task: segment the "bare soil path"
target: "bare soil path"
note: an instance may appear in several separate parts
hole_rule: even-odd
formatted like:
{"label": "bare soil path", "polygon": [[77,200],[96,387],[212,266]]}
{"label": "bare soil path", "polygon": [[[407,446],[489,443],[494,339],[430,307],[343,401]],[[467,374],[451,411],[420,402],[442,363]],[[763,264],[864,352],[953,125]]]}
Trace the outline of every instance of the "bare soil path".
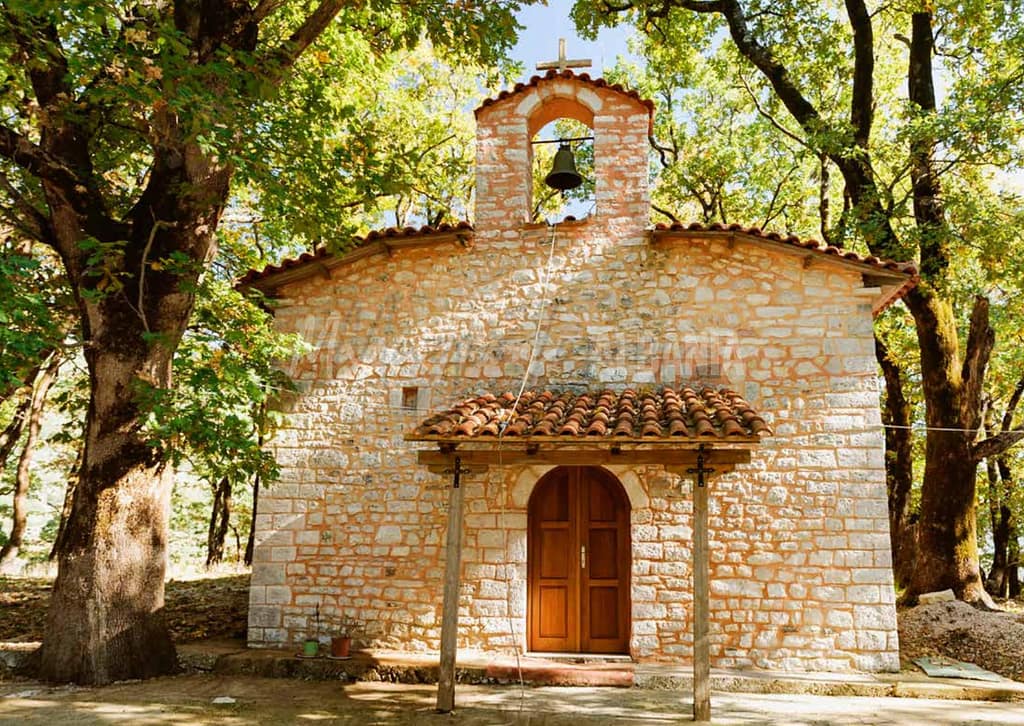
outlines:
{"label": "bare soil path", "polygon": [[[530,688],[459,686],[456,711],[452,716],[433,713],[435,690],[432,686],[373,683],[348,684],[208,675],[191,675],[95,688],[50,687],[29,681],[0,683],[0,724],[128,724],[144,726],[195,724],[246,726],[253,724],[398,724],[422,726],[461,724],[479,726],[494,724],[663,724],[689,721],[690,702],[688,693],[639,689],[586,688]],[[752,726],[756,724],[785,724],[789,726],[945,726],[973,725],[1024,726],[1024,706],[1007,704],[891,698],[847,698],[793,695],[714,694],[714,723],[723,726]],[[219,705],[212,700],[226,696],[235,702]]]}

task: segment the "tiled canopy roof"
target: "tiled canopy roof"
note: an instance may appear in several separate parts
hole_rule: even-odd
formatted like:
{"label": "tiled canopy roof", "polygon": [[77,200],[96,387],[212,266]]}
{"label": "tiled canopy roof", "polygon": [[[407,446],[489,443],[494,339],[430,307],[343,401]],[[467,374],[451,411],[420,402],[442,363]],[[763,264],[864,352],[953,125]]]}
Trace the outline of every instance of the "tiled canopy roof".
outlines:
{"label": "tiled canopy roof", "polygon": [[446,411],[430,417],[417,427],[407,439],[463,441],[500,436],[519,439],[540,437],[562,441],[606,439],[610,441],[646,443],[696,441],[719,439],[742,441],[772,433],[766,423],[742,397],[732,390],[697,389],[686,387],[679,390],[664,388],[656,392],[627,389],[621,392],[606,390],[581,394],[526,391],[513,412],[516,396],[510,392],[497,396],[487,394],[465,400]]}
{"label": "tiled canopy roof", "polygon": [[587,73],[577,74],[570,70],[563,70],[551,69],[541,76],[533,75],[527,83],[517,83],[513,88],[501,91],[497,96],[484,100],[476,110],[476,114],[487,107],[510,97],[518,95],[546,81],[561,79],[574,79],[597,88],[605,88],[622,93],[633,98],[648,108],[649,112],[653,114],[654,108],[653,101],[643,98],[634,90],[627,89],[620,84],[610,84],[602,78],[593,78]]}

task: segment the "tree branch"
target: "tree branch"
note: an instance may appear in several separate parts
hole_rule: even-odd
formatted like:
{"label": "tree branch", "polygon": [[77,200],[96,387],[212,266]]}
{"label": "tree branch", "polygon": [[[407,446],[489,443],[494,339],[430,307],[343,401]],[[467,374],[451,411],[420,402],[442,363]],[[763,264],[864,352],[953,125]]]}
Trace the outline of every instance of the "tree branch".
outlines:
{"label": "tree branch", "polygon": [[670,219],[674,223],[678,223],[679,219],[671,212],[652,203],[651,207],[654,211],[659,213]]}
{"label": "tree branch", "polygon": [[81,181],[73,171],[55,159],[43,149],[21,134],[5,126],[0,125],[0,155],[24,169],[42,180],[50,181],[64,188],[72,189],[76,186],[81,186]]}
{"label": "tree branch", "polygon": [[[942,203],[940,198],[941,190],[933,159],[936,141],[930,134],[911,141],[911,170],[914,216],[920,231],[920,269],[924,279],[933,279],[944,274],[950,263],[947,246],[947,227]],[[931,14],[926,11],[912,14],[912,31],[908,69],[908,92],[910,100],[922,114],[931,115],[937,110],[933,79],[932,58],[934,43]]]}
{"label": "tree branch", "polygon": [[787,129],[763,108],[744,76],[741,72],[738,75],[749,97],[758,113],[770,123],[779,132],[793,140],[801,146],[809,150],[812,150],[810,146],[806,141]]}
{"label": "tree branch", "polygon": [[286,4],[286,0],[261,0],[252,11],[252,17],[255,23],[259,23],[274,13]]}
{"label": "tree branch", "polygon": [[854,69],[850,119],[854,130],[854,139],[857,146],[867,149],[873,120],[873,78],[874,62],[873,31],[871,18],[863,0],[846,0],[846,7],[854,37]]}
{"label": "tree branch", "polygon": [[1010,430],[1012,425],[1012,421],[1019,403],[1024,392],[1024,375],[1018,381],[1012,393],[1001,421],[1001,430],[1005,432]]}
{"label": "tree branch", "polygon": [[345,4],[344,0],[321,0],[320,4],[276,51],[271,55],[276,62],[272,78],[277,83],[283,78],[284,72],[290,68],[307,48],[315,41],[339,12]]}
{"label": "tree branch", "polygon": [[3,14],[26,61],[26,71],[40,107],[45,108],[64,94],[70,100],[71,90],[67,80],[68,68],[55,24],[51,20],[24,15],[10,10],[8,4],[4,3]]}
{"label": "tree branch", "polygon": [[4,215],[11,224],[21,232],[27,236],[51,247],[55,245],[55,239],[49,218],[42,213],[23,196],[10,180],[6,174],[0,171],[0,187],[10,196],[13,203],[13,210],[4,210]]}
{"label": "tree branch", "polygon": [[1018,442],[1024,439],[1024,426],[1002,432],[994,436],[985,439],[971,446],[971,454],[975,461],[996,457],[1003,453]]}
{"label": "tree branch", "polygon": [[984,297],[979,295],[975,299],[972,311],[961,376],[963,383],[963,396],[960,404],[961,418],[965,429],[973,429],[980,426],[981,399],[985,373],[995,341],[995,333],[989,322],[989,301]]}

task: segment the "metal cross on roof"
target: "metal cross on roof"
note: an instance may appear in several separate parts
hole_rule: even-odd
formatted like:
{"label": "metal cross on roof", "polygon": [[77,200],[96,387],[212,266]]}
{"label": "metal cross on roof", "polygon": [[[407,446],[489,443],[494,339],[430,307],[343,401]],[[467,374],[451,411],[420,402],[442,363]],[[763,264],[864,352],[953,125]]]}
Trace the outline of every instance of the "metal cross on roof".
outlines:
{"label": "metal cross on roof", "polygon": [[592,59],[567,59],[566,54],[566,42],[565,38],[559,38],[559,58],[555,61],[540,62],[536,64],[536,69],[539,70],[557,69],[563,71],[569,68],[588,68],[592,66]]}

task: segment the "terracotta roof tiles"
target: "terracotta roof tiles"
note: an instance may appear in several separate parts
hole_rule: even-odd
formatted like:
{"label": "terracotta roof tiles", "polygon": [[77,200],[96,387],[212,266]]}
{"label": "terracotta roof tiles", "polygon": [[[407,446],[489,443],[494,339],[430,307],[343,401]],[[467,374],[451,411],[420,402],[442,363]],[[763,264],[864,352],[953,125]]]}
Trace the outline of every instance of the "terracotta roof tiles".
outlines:
{"label": "terracotta roof tiles", "polygon": [[[364,236],[355,238],[355,244],[345,252],[351,252],[369,244],[395,239],[408,240],[420,237],[427,238],[433,235],[448,234],[459,232],[473,232],[473,227],[469,222],[461,221],[454,225],[446,224],[436,226],[409,227],[397,228],[393,227],[371,231]],[[311,253],[304,253],[298,257],[284,260],[279,265],[269,265],[260,270],[251,270],[238,280],[238,285],[248,285],[281,272],[312,262],[329,258],[335,256],[325,247],[320,247]]]}
{"label": "terracotta roof tiles", "polygon": [[462,441],[500,436],[519,439],[542,437],[565,441],[599,438],[623,442],[650,443],[669,441],[718,439],[744,441],[772,433],[764,420],[735,390],[685,387],[679,390],[666,387],[656,391],[639,391],[628,388],[621,392],[606,390],[585,393],[540,391],[525,391],[514,409],[516,396],[508,392],[498,396],[489,393],[467,399],[423,421],[408,438],[412,440],[441,440]]}
{"label": "terracotta roof tiles", "polygon": [[483,101],[475,111],[476,115],[485,108],[508,98],[518,95],[538,86],[544,82],[561,79],[575,79],[596,88],[606,88],[633,98],[648,108],[650,113],[654,113],[654,102],[639,95],[636,91],[628,89],[620,84],[610,84],[602,78],[593,78],[587,73],[577,74],[570,70],[560,71],[556,69],[551,69],[541,76],[537,75],[532,76],[527,83],[517,83],[513,88],[502,91],[495,96]]}
{"label": "terracotta roof tiles", "polygon": [[[905,274],[912,277],[892,299],[898,298],[916,283],[917,270],[914,264],[892,261],[825,244],[813,239],[803,239],[797,236],[763,231],[759,228],[733,224],[674,223],[670,225],[658,224],[654,227],[654,236],[676,232],[731,232],[807,250],[815,254],[829,256],[887,271]],[[452,225],[394,228],[372,231],[355,240],[357,244],[337,256],[343,257],[375,243],[386,243],[390,240],[411,242],[421,238],[427,243],[432,236],[449,235],[453,233],[473,233],[473,226],[465,221]],[[291,269],[310,263],[327,260],[336,256],[322,247],[311,253],[305,253],[296,258],[284,260],[279,265],[270,265],[260,270],[251,270],[238,280],[240,285],[248,285]]]}
{"label": "terracotta roof tiles", "polygon": [[786,235],[775,232],[766,232],[757,227],[748,227],[738,224],[730,224],[712,223],[708,224],[696,223],[685,224],[676,222],[671,224],[658,223],[654,228],[655,233],[688,231],[695,232],[738,232],[749,236],[802,248],[821,254],[833,256],[850,261],[868,265],[881,269],[912,275],[917,275],[917,270],[914,264],[882,259],[872,255],[862,255],[854,251],[826,244],[814,239],[804,239],[792,234]]}

